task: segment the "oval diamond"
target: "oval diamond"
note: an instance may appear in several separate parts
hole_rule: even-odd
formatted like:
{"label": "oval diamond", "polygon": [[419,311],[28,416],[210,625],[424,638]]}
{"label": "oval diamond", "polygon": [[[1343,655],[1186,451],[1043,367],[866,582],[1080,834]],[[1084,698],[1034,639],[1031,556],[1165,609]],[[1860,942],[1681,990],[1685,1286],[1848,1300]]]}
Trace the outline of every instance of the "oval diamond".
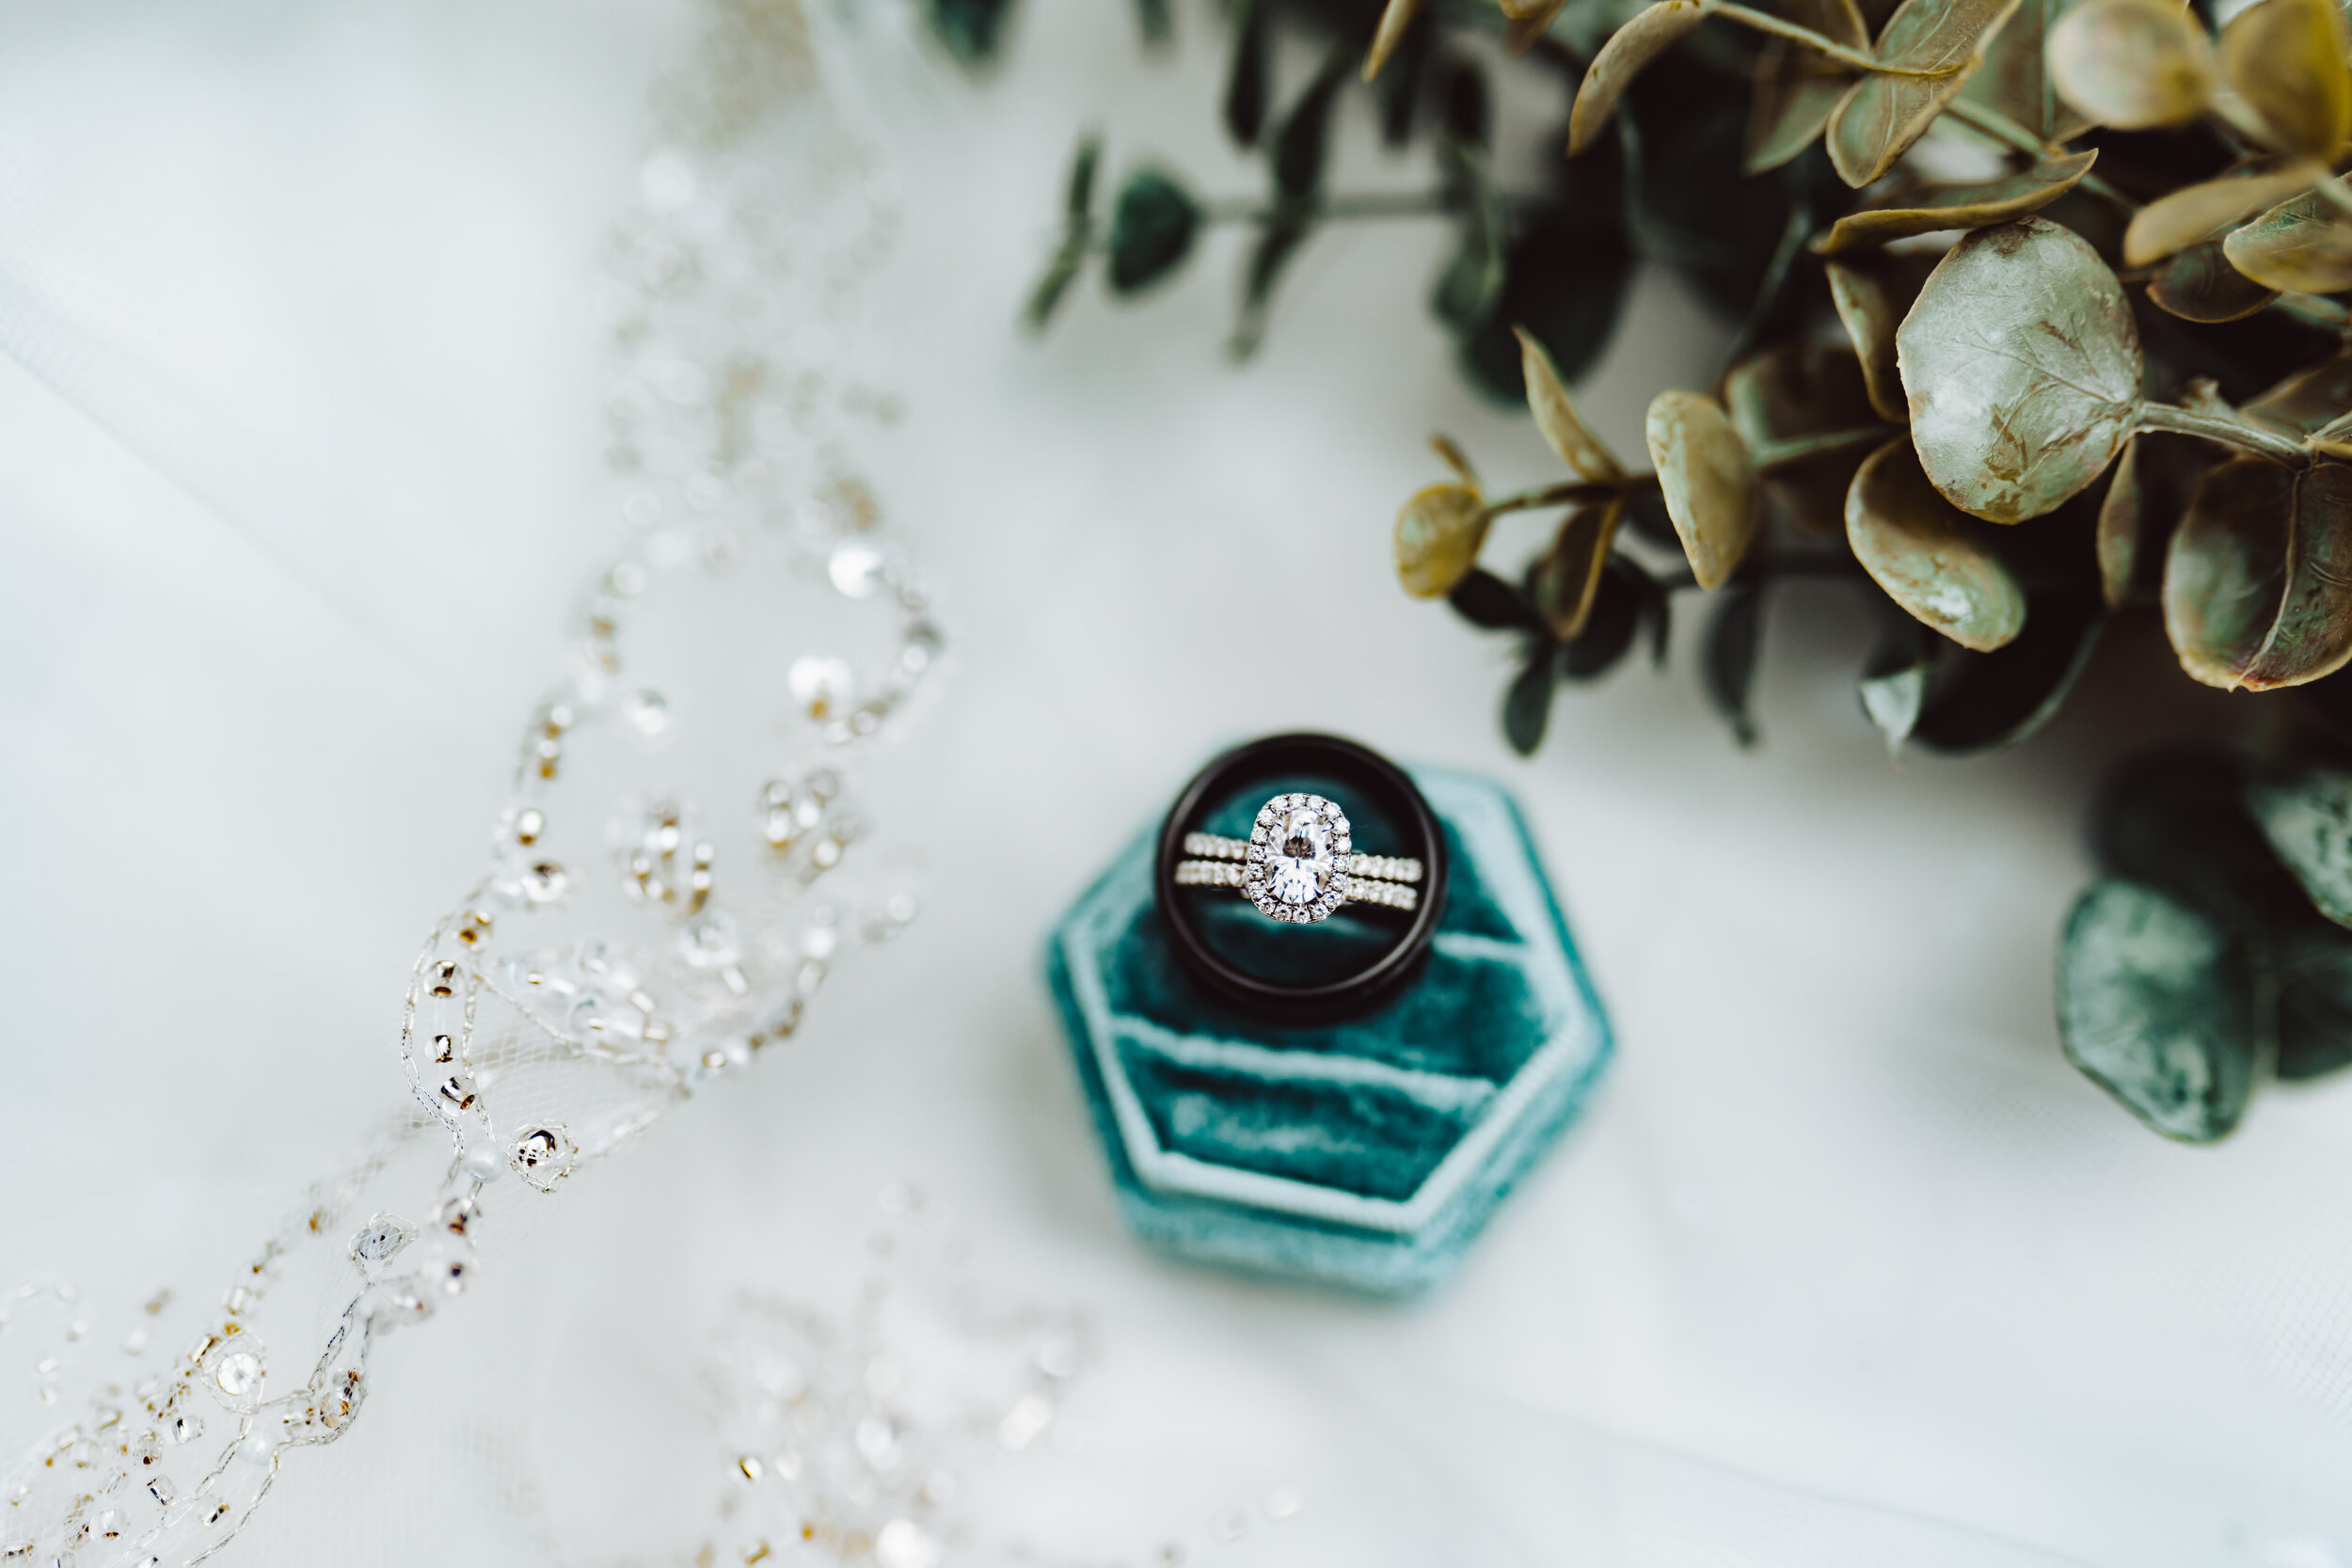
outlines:
{"label": "oval diamond", "polygon": [[1296,805],[1281,814],[1264,862],[1270,895],[1283,903],[1298,907],[1312,904],[1329,887],[1334,874],[1328,826],[1315,810]]}

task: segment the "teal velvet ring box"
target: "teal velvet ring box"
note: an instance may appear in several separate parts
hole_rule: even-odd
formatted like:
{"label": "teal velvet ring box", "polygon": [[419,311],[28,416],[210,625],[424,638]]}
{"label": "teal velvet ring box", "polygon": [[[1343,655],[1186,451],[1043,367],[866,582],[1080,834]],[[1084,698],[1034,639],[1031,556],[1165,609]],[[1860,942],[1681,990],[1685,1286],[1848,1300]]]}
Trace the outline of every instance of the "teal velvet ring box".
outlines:
{"label": "teal velvet ring box", "polygon": [[[1411,776],[1443,824],[1452,870],[1426,964],[1406,988],[1371,1012],[1324,1023],[1275,1023],[1249,1017],[1201,986],[1173,958],[1153,893],[1153,833],[1130,845],[1064,916],[1048,945],[1047,972],[1127,1221],[1147,1243],[1193,1259],[1386,1294],[1410,1294],[1443,1279],[1511,1187],[1581,1108],[1612,1050],[1608,1028],[1521,817],[1501,787],[1469,773],[1414,768]],[[1231,891],[1206,909],[1255,942],[1296,942],[1311,928],[1274,925]],[[1246,836],[1255,800],[1225,804],[1202,830]]]}

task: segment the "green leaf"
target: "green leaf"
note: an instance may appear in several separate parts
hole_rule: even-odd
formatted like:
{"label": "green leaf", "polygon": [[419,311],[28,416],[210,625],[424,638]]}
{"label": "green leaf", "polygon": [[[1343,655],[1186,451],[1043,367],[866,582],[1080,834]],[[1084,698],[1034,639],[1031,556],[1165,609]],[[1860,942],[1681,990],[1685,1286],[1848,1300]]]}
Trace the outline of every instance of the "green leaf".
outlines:
{"label": "green leaf", "polygon": [[2059,954],[2058,1013],[2064,1049],[2071,1061],[2148,1125],[2168,1136],[2192,1143],[2216,1141],[2236,1127],[2250,1093],[2258,1047],[2252,982],[2243,950],[2230,934],[2200,912],[2148,886],[2110,878],[2094,884],[2074,906],[2066,923]]}
{"label": "green leaf", "polygon": [[1521,348],[1514,330],[1522,327],[1543,343],[1564,381],[1575,381],[1599,358],[1619,321],[1634,261],[1620,230],[1587,228],[1587,215],[1578,206],[1547,206],[1523,214],[1505,262],[1502,288],[1485,322],[1459,338],[1457,351],[1465,372],[1473,383],[1500,402],[1517,405],[1525,398]]}
{"label": "green leaf", "polygon": [[2213,47],[2194,14],[2175,0],[2088,0],[2069,13],[2052,32],[2047,48],[2048,70],[2061,97],[2093,122],[2124,131],[2188,123],[2205,110],[2217,82]]}
{"label": "green leaf", "polygon": [[1311,216],[1279,214],[1265,223],[1251,252],[1245,277],[1243,307],[1227,348],[1235,358],[1246,358],[1254,354],[1263,341],[1267,314],[1275,287],[1313,226]]}
{"label": "green leaf", "polygon": [[1431,598],[1448,595],[1473,567],[1489,524],[1489,515],[1477,489],[1463,483],[1439,483],[1416,492],[1399,512],[1392,533],[1392,557],[1400,583],[1412,597]]}
{"label": "green leaf", "polygon": [[1890,757],[1898,754],[1918,723],[1934,661],[1934,644],[1921,624],[1906,615],[1892,617],[1885,632],[1873,651],[1857,685],[1864,712],[1884,736]]}
{"label": "green leaf", "polygon": [[1065,244],[1057,253],[1033,291],[1024,311],[1024,321],[1030,332],[1041,331],[1060,304],[1082,269],[1085,254],[1084,245]]}
{"label": "green leaf", "polygon": [[2220,457],[2214,445],[2193,437],[2160,432],[2142,432],[2129,442],[2097,514],[2096,548],[2105,603],[2118,609],[2130,600],[2153,598],[2160,588],[2165,549],[2199,483]]}
{"label": "green leaf", "polygon": [[1869,456],[1857,473],[1846,503],[1847,536],[1857,561],[1896,604],[1921,622],[1963,646],[1984,653],[2016,639],[2026,624],[2026,599],[2015,578],[1994,549],[1989,528],[1955,509],[1929,484],[1908,440],[1899,436]]}
{"label": "green leaf", "polygon": [[2352,1064],[2352,943],[2339,931],[2300,933],[2275,944],[2271,962],[2278,990],[2275,1073],[2280,1080],[2292,1082],[2314,1078]]}
{"label": "green leaf", "polygon": [[1572,643],[1584,630],[1593,614],[1625,506],[1620,497],[1570,509],[1549,548],[1532,563],[1528,584],[1529,594],[1553,636]]}
{"label": "green leaf", "polygon": [[1816,253],[1829,255],[1931,232],[1985,227],[2035,213],[2074,188],[2098,157],[2095,149],[2037,163],[2033,167],[1984,182],[1930,187],[1925,190],[1900,193],[1883,205],[1867,208],[1840,218],[1811,243]]}
{"label": "green leaf", "polygon": [[1484,568],[1473,568],[1459,580],[1448,596],[1448,602],[1458,614],[1481,629],[1540,632],[1543,627],[1542,618],[1519,590]]}
{"label": "green leaf", "polygon": [[1594,56],[1576,95],[1571,112],[1567,153],[1573,157],[1589,147],[1604,129],[1628,87],[1653,59],[1698,26],[1706,12],[1699,0],[1658,0],[1615,30]]}
{"label": "green leaf", "polygon": [[1699,394],[1669,389],[1652,401],[1645,422],[1646,444],[1668,511],[1699,587],[1711,590],[1724,584],[1744,555],[1756,530],[1758,496],[1757,480],[1748,452],[1721,405]]}
{"label": "green leaf", "polygon": [[1431,300],[1432,312],[1458,334],[1473,331],[1490,318],[1504,283],[1509,239],[1504,208],[1486,175],[1484,156],[1477,148],[1448,137],[1438,142],[1438,161],[1450,189],[1457,194],[1464,211],[1458,248],[1438,280]]}
{"label": "green leaf", "polygon": [[1833,304],[1857,353],[1867,392],[1873,409],[1883,419],[1898,424],[1908,422],[1909,413],[1898,364],[1897,335],[1899,324],[1914,304],[1932,264],[1921,257],[1866,255],[1829,261],[1824,268]]}
{"label": "green leaf", "polygon": [[1762,591],[1758,582],[1743,579],[1730,584],[1717,599],[1705,632],[1702,673],[1706,696],[1730,725],[1739,746],[1752,747],[1759,737],[1752,715],[1753,689],[1759,660],[1762,626]]}
{"label": "green leaf", "polygon": [[2144,364],[2136,328],[2121,286],[2089,245],[2070,230],[2038,217],[1971,231],[1937,265],[1898,333],[1899,360],[1918,455],[1935,488],[1964,511],[1996,522],[2015,522],[2046,514],[2090,485],[2117,456],[2137,423]]}
{"label": "green leaf", "polygon": [[2324,428],[2352,404],[2352,351],[2344,352],[2291,373],[2248,403],[2242,411],[2303,436]]}
{"label": "green leaf", "polygon": [[927,0],[923,16],[934,37],[958,59],[968,64],[988,60],[997,53],[1005,23],[1012,10],[1011,0]]}
{"label": "green leaf", "polygon": [[2308,189],[2328,171],[2315,164],[2291,163],[2265,169],[2243,170],[2179,188],[2145,205],[2133,218],[2125,230],[2122,251],[2127,265],[2145,266],[2229,229],[2246,219]]}
{"label": "green leaf", "polygon": [[1561,673],[1567,678],[1581,681],[1595,678],[1613,668],[1630,649],[1644,618],[1644,605],[1658,589],[1640,567],[1621,556],[1608,558],[1597,575],[1593,605],[1577,637],[1562,647]]}
{"label": "green leaf", "polygon": [[[1821,135],[1834,110],[1858,77],[1811,49],[1776,38],[1769,39],[1758,59],[1751,100],[1743,166],[1751,175],[1780,166],[1800,154]],[[1777,9],[1785,18],[1858,52],[1867,52],[1870,44],[1865,23],[1852,0],[1790,0]]]}
{"label": "green leaf", "polygon": [[1502,709],[1502,726],[1506,740],[1515,752],[1523,756],[1532,755],[1540,746],[1547,728],[1556,681],[1555,667],[1557,645],[1547,639],[1537,639],[1525,664],[1507,688]]}
{"label": "green leaf", "polygon": [[2160,752],[2136,760],[2110,781],[2094,811],[2097,854],[2105,871],[2159,889],[2242,934],[2265,935],[2328,926],[2276,856],[2246,804],[2246,776],[2228,755],[2201,749]]}
{"label": "green leaf", "polygon": [[2309,765],[2250,782],[2247,796],[2248,806],[2274,853],[2299,883],[2315,909],[2337,925],[2352,927],[2352,773],[2321,765]]}
{"label": "green leaf", "polygon": [[1083,268],[1092,231],[1092,197],[1101,150],[1101,137],[1090,135],[1081,138],[1065,182],[1064,235],[1043,276],[1033,290],[1024,312],[1024,321],[1032,333],[1043,330]]}
{"label": "green leaf", "polygon": [[1201,208],[1180,183],[1161,173],[1147,168],[1131,175],[1120,192],[1113,210],[1108,235],[1106,280],[1114,294],[1133,295],[1171,275],[1190,253],[1201,218]]}
{"label": "green leaf", "polygon": [[2352,72],[2344,22],[2332,0],[2262,0],[2233,17],[2219,37],[2221,74],[2250,113],[2268,145],[2290,154],[2332,161],[2352,133]]}
{"label": "green leaf", "polygon": [[2001,114],[2047,145],[2072,141],[2090,127],[2085,119],[2063,102],[2051,79],[2047,61],[2050,36],[2074,8],[2076,0],[2025,0],[1993,38],[1985,52],[1985,64],[1971,78],[1960,97]]}
{"label": "green leaf", "polygon": [[1820,538],[1842,538],[1846,531],[1843,507],[1855,473],[1875,444],[1882,429],[1856,355],[1842,346],[1799,336],[1735,366],[1724,383],[1724,400],[1733,426],[1759,469],[1764,494],[1781,515],[1801,530]]}
{"label": "green leaf", "polygon": [[1909,71],[1939,72],[1931,76],[1868,75],[1840,102],[1827,127],[1827,147],[1838,175],[1851,186],[1863,187],[1884,176],[1950,103],[1982,61],[1985,45],[2018,5],[2018,0],[1904,0],[1886,23],[1872,55],[1879,63]]}
{"label": "green leaf", "polygon": [[[2228,234],[2222,247],[2230,264],[2259,285],[2285,292],[2322,294],[2352,288],[2352,220],[2336,202],[2314,190],[2283,202]],[[2334,182],[2340,198],[2344,188],[2342,181]]]}
{"label": "green leaf", "polygon": [[1233,20],[1233,41],[1222,107],[1222,118],[1228,133],[1238,144],[1255,146],[1263,132],[1270,103],[1273,0],[1237,0]]}
{"label": "green leaf", "polygon": [[2151,301],[2174,317],[2203,324],[2218,324],[2240,320],[2261,309],[2277,297],[2277,292],[2249,278],[2227,260],[2221,241],[2206,241],[2170,256],[2150,278],[2147,292]]}
{"label": "green leaf", "polygon": [[2314,681],[2352,660],[2352,597],[2343,587],[2352,577],[2352,466],[2328,461],[2294,470],[2256,457],[2239,457],[2214,468],[2200,483],[2167,552],[2162,597],[2167,632],[2185,670],[2199,681],[2224,689],[2265,689]]}
{"label": "green leaf", "polygon": [[1931,687],[1912,737],[1924,748],[1947,755],[1974,754],[2019,744],[2056,716],[2088,664],[2106,621],[2097,591],[2087,585],[2056,587],[2027,595],[2025,628],[2013,641],[1990,653],[1948,651]]}
{"label": "green leaf", "polygon": [[1065,220],[1073,232],[1091,221],[1093,193],[1101,156],[1102,137],[1090,135],[1083,138],[1076,149],[1065,183]]}
{"label": "green leaf", "polygon": [[1173,38],[1173,19],[1169,0],[1136,0],[1136,20],[1141,38],[1147,48],[1158,48],[1167,44]]}
{"label": "green leaf", "polygon": [[1290,111],[1277,132],[1270,158],[1274,188],[1278,202],[1301,203],[1312,200],[1321,189],[1328,151],[1330,120],[1337,92],[1346,79],[1345,55],[1335,52]]}

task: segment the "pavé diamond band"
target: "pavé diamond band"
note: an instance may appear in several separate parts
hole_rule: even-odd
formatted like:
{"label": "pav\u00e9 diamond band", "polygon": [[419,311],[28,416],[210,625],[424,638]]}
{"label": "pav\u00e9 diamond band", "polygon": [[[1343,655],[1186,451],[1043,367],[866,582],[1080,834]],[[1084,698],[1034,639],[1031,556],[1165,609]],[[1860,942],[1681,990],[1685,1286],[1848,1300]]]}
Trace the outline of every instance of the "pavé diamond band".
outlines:
{"label": "pav\u00e9 diamond band", "polygon": [[1316,923],[1351,901],[1411,911],[1418,908],[1423,867],[1418,859],[1353,853],[1349,820],[1339,804],[1318,795],[1292,793],[1275,797],[1260,808],[1248,840],[1188,832],[1183,839],[1183,853],[1195,858],[1178,862],[1172,873],[1176,884],[1236,888],[1269,918],[1289,923]]}

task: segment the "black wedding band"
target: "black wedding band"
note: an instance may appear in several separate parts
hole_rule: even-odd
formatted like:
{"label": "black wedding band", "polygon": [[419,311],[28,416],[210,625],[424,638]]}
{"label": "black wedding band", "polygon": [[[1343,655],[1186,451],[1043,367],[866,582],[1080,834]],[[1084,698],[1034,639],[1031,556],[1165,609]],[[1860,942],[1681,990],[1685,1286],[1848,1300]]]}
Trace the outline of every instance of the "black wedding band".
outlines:
{"label": "black wedding band", "polygon": [[[1448,862],[1442,828],[1421,792],[1405,772],[1369,747],[1334,736],[1302,733],[1272,736],[1245,744],[1216,758],[1188,784],[1170,809],[1159,836],[1153,886],[1171,944],[1185,969],[1212,990],[1255,1014],[1290,1019],[1334,1016],[1367,1008],[1388,999],[1416,970],[1425,955],[1444,904]],[[1303,779],[1329,781],[1333,798],[1359,816],[1384,817],[1400,841],[1381,845],[1388,857],[1410,857],[1422,863],[1417,897],[1410,912],[1348,900],[1339,911],[1390,935],[1367,962],[1338,975],[1297,983],[1252,972],[1221,952],[1203,931],[1203,915],[1210,898],[1234,899],[1232,888],[1181,885],[1176,868],[1184,862],[1187,835],[1198,837],[1205,813],[1232,799],[1253,803]],[[1269,925],[1267,941],[1280,942],[1290,933]]]}

